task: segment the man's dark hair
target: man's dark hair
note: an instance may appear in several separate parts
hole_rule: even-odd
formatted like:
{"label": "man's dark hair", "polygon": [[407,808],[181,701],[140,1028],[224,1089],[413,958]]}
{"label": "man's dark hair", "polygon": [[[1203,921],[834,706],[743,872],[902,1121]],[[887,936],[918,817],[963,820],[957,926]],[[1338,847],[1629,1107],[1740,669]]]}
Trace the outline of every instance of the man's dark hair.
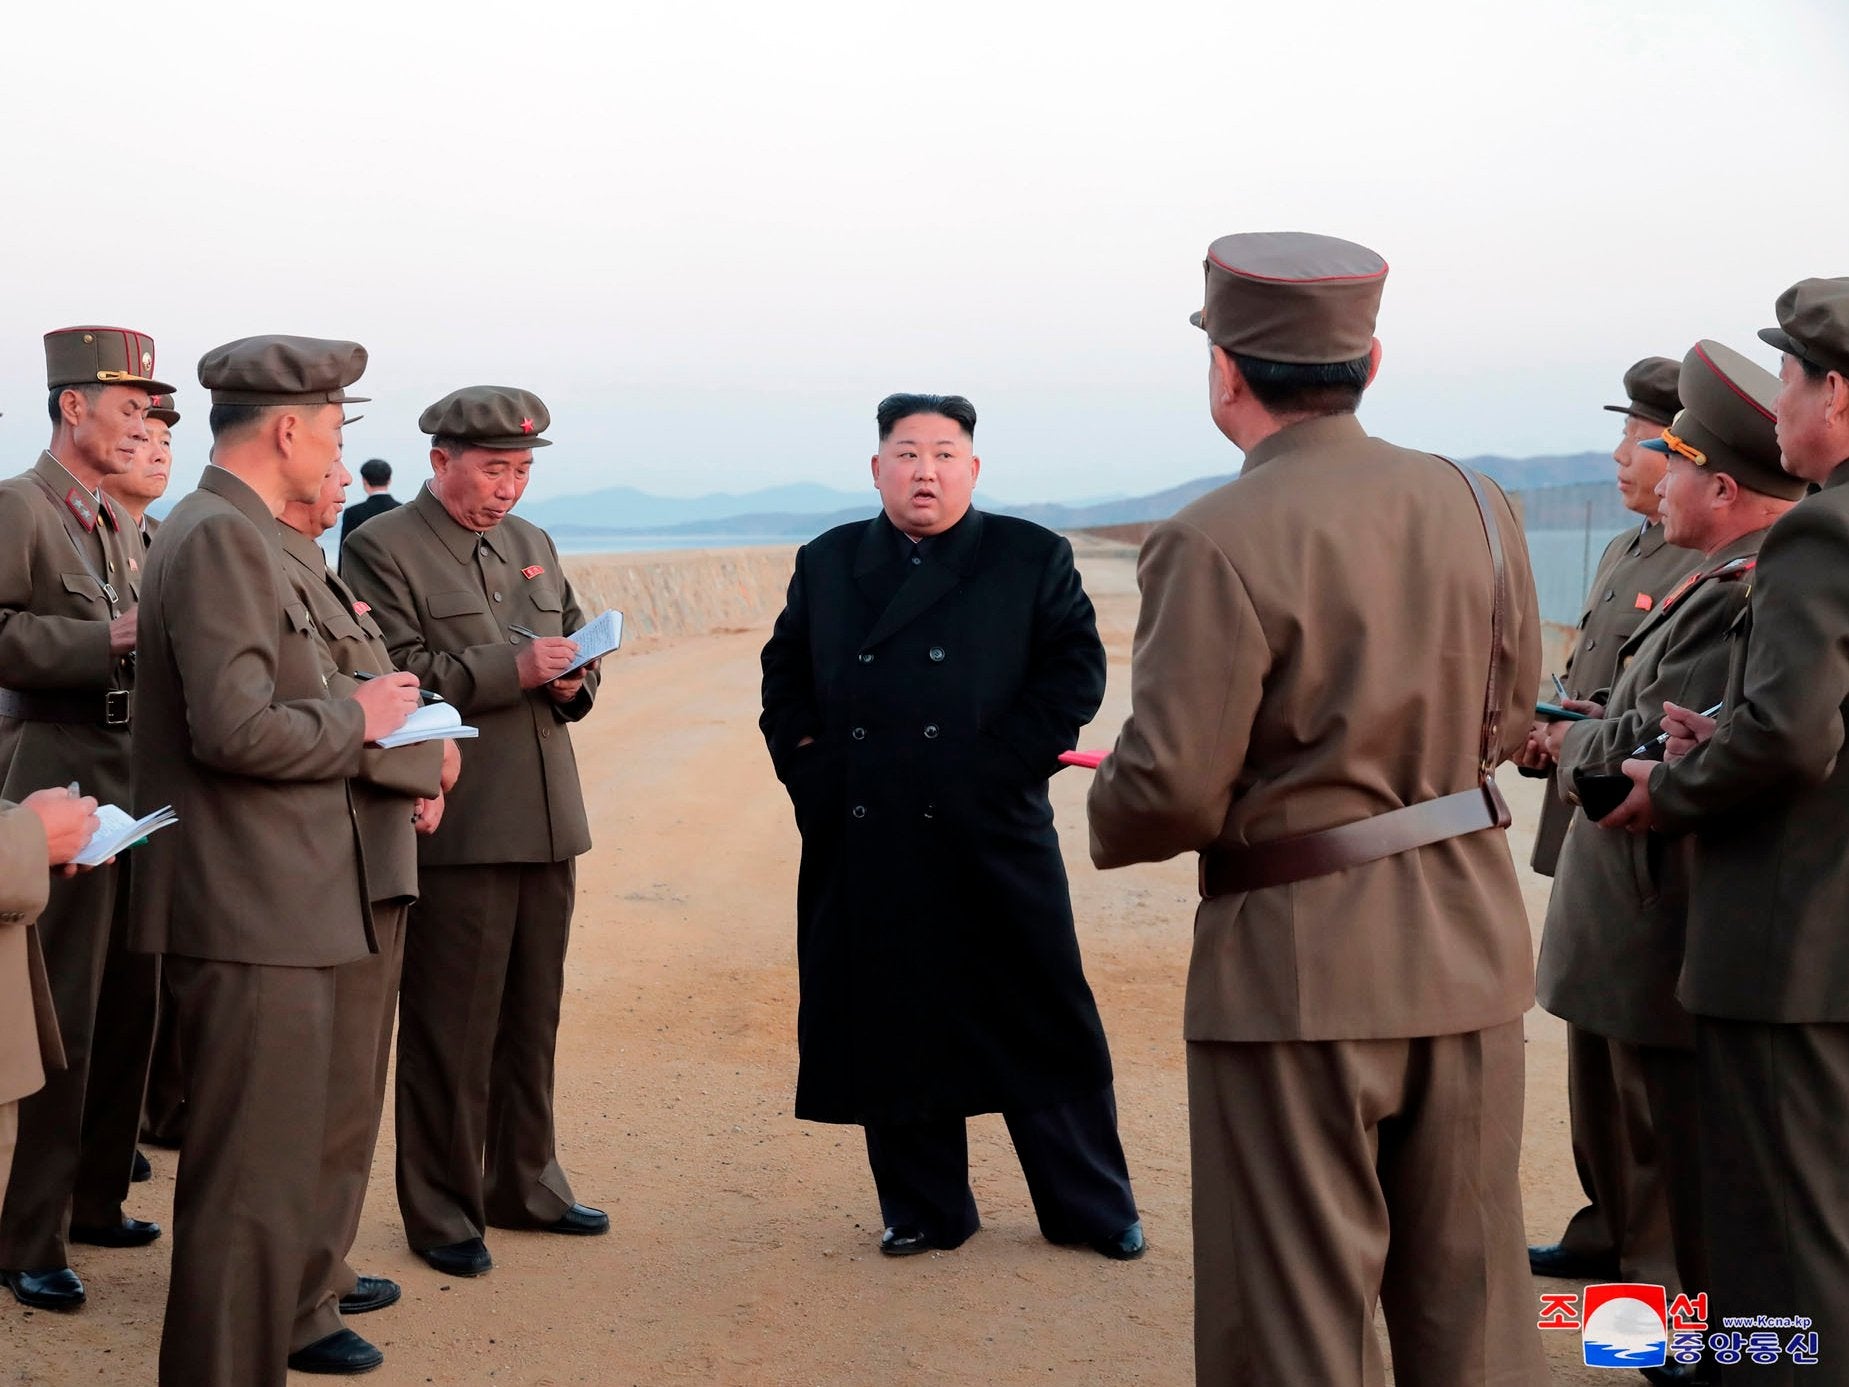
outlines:
{"label": "man's dark hair", "polygon": [[216,403],[211,406],[208,418],[209,429],[215,441],[229,438],[254,428],[271,406],[244,404],[224,404]]}
{"label": "man's dark hair", "polygon": [[374,458],[364,462],[360,468],[360,477],[365,485],[379,487],[390,485],[392,469],[389,463],[382,459]]}
{"label": "man's dark hair", "polygon": [[1802,371],[1807,381],[1816,384],[1825,382],[1831,369],[1821,365],[1804,356],[1793,353],[1794,358],[1799,362]]}
{"label": "man's dark hair", "polygon": [[888,396],[879,403],[876,412],[879,440],[883,443],[888,439],[897,421],[914,415],[934,414],[946,417],[957,423],[972,441],[977,418],[974,406],[964,396],[909,393],[897,393]]}
{"label": "man's dark hair", "polygon": [[50,420],[54,425],[62,424],[61,395],[68,390],[75,390],[93,407],[106,387],[103,382],[66,385],[50,388],[48,408]]}
{"label": "man's dark hair", "polygon": [[1273,415],[1299,417],[1355,412],[1368,382],[1370,355],[1339,363],[1283,363],[1236,353],[1228,353],[1257,400]]}

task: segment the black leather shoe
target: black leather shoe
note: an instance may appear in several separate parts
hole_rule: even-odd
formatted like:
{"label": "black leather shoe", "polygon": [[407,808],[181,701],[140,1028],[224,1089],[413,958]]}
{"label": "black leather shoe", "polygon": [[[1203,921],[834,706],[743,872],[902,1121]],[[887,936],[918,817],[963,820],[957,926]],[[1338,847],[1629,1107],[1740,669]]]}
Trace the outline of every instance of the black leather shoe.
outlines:
{"label": "black leather shoe", "polygon": [[387,1278],[361,1275],[352,1291],[340,1297],[338,1303],[339,1311],[343,1316],[366,1313],[385,1308],[397,1302],[401,1297],[402,1291],[399,1284]]}
{"label": "black leather shoe", "polygon": [[356,1375],[378,1368],[384,1361],[383,1352],[351,1330],[344,1328],[288,1356],[287,1366],[290,1370],[321,1374]]}
{"label": "black leather shoe", "polygon": [[74,1311],[84,1304],[86,1295],[82,1282],[71,1268],[34,1272],[30,1271],[0,1272],[0,1283],[9,1287],[19,1302],[30,1307],[62,1312]]}
{"label": "black leather shoe", "polygon": [[69,1234],[70,1241],[86,1245],[115,1248],[133,1248],[145,1246],[157,1240],[163,1233],[158,1223],[123,1217],[118,1224],[91,1227],[72,1224]]}
{"label": "black leather shoe", "polygon": [[885,1228],[880,1244],[880,1251],[885,1255],[899,1257],[915,1255],[937,1249],[937,1245],[924,1230],[913,1226],[897,1226]]}
{"label": "black leather shoe", "polygon": [[1117,1235],[1089,1240],[1087,1244],[1091,1249],[1110,1259],[1123,1261],[1136,1260],[1148,1250],[1140,1219]]}
{"label": "black leather shoe", "polygon": [[542,1231],[576,1235],[599,1235],[609,1232],[610,1220],[605,1212],[580,1204],[574,1204],[556,1221],[543,1227]]}
{"label": "black leather shoe", "polygon": [[131,1169],[131,1183],[142,1183],[151,1180],[153,1172],[150,1162],[138,1148],[134,1154],[134,1159]]}
{"label": "black leather shoe", "polygon": [[493,1268],[492,1259],[481,1238],[472,1238],[459,1243],[422,1250],[418,1254],[435,1270],[447,1274],[462,1277],[481,1276]]}
{"label": "black leather shoe", "polygon": [[1534,1275],[1559,1279],[1596,1281],[1616,1279],[1619,1275],[1619,1267],[1615,1258],[1587,1256],[1570,1252],[1561,1243],[1528,1247],[1529,1268]]}

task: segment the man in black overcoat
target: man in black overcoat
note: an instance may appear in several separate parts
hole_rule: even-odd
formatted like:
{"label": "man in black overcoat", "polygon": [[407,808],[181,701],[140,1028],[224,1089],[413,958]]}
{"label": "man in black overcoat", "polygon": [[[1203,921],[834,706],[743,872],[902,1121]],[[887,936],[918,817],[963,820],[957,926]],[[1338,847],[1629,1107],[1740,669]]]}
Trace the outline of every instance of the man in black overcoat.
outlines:
{"label": "man in black overcoat", "polygon": [[1047,782],[1103,699],[1106,659],[1067,541],[1035,524],[970,508],[980,461],[973,453],[974,409],[962,396],[893,395],[880,404],[874,474],[884,513],[830,530],[799,550],[785,608],[763,653],[763,730],[803,839],[797,906],[800,980],[798,1118],[863,1125],[885,1228],[880,1250],[894,1256],[959,1246],[980,1224],[967,1172],[966,1116],[999,1111],[1004,1115],[1045,1237],[1129,1260],[1145,1247],[1117,1129],[1109,1050],[1082,966]]}

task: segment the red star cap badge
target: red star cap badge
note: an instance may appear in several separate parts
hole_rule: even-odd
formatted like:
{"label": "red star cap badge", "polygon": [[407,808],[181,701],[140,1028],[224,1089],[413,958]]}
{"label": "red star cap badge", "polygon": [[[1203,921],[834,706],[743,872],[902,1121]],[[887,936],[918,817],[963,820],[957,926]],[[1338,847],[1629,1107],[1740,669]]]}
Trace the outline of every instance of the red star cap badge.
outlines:
{"label": "red star cap badge", "polygon": [[532,433],[534,430],[534,420],[531,418],[522,418],[520,426],[523,433]]}

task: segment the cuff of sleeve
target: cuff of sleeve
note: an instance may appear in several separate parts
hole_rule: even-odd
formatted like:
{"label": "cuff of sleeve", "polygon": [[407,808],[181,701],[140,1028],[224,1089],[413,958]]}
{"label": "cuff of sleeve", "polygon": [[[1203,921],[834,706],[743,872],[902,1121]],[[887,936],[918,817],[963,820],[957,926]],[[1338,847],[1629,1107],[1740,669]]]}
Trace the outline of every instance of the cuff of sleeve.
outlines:
{"label": "cuff of sleeve", "polygon": [[515,706],[520,703],[526,691],[521,688],[517,666],[518,650],[514,643],[503,645],[477,647],[469,662],[475,677],[474,695],[468,708],[463,709],[465,716],[478,710]]}

